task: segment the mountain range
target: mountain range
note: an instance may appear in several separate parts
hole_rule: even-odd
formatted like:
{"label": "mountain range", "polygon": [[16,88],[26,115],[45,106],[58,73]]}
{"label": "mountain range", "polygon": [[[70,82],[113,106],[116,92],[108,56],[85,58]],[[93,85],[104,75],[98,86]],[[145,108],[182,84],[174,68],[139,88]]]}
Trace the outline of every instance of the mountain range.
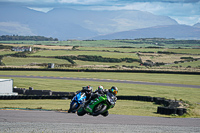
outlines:
{"label": "mountain range", "polygon": [[146,12],[136,10],[132,11],[96,11],[78,10],[67,8],[55,8],[50,11],[46,13],[30,9],[30,8],[22,6],[4,4],[0,6],[0,35],[33,35],[50,37],[57,38],[60,40],[79,39],[81,40],[86,39],[127,39],[157,37],[167,38],[188,39],[200,39],[200,24],[198,23],[193,26],[183,25],[178,24],[175,20],[169,17],[156,15]]}
{"label": "mountain range", "polygon": [[94,40],[101,40],[106,39],[110,40],[115,39],[128,39],[145,38],[170,38],[181,39],[186,40],[184,39],[195,40],[199,40],[200,38],[200,28],[196,28],[195,26],[181,25],[160,25],[162,26],[158,26],[146,28],[137,29],[133,30],[125,31],[114,33],[103,35],[91,38]]}

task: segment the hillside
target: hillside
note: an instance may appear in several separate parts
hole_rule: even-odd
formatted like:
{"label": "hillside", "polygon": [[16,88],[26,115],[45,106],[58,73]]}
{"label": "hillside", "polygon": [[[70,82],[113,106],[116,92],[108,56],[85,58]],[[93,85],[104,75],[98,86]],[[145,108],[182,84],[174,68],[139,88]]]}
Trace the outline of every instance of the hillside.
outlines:
{"label": "hillside", "polygon": [[97,11],[77,10],[66,8],[56,8],[46,13],[41,12],[33,10],[23,6],[23,7],[15,5],[9,5],[3,4],[5,5],[0,5],[0,12],[2,12],[0,15],[0,34],[3,35],[7,34],[10,35],[16,34],[19,35],[33,35],[50,37],[57,38],[60,40],[75,39],[86,39],[103,34],[108,34],[116,32],[124,31],[132,29],[144,28],[161,25],[179,25],[176,21],[166,16],[161,16],[152,14],[147,12],[140,11],[134,10],[136,11]]}
{"label": "hillside", "polygon": [[169,38],[184,39],[200,39],[200,28],[192,27],[193,26],[181,25],[165,25],[161,26],[158,26],[146,28],[144,28],[133,30],[126,31],[103,35],[92,38],[92,39],[96,40],[109,39],[128,39],[145,38]]}

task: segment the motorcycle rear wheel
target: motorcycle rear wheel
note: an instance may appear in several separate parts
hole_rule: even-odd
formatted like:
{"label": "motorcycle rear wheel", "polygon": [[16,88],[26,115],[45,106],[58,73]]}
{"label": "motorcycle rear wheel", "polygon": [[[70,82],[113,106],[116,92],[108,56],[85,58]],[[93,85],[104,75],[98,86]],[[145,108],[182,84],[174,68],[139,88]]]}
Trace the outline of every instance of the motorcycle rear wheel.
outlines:
{"label": "motorcycle rear wheel", "polygon": [[[96,106],[95,106],[93,114],[93,116],[99,116],[97,115],[101,114],[107,109],[107,105],[101,104],[100,104]],[[101,109],[97,109],[100,107],[98,106],[101,106]]]}
{"label": "motorcycle rear wheel", "polygon": [[109,115],[109,112],[107,111],[101,114],[101,115],[105,117]]}

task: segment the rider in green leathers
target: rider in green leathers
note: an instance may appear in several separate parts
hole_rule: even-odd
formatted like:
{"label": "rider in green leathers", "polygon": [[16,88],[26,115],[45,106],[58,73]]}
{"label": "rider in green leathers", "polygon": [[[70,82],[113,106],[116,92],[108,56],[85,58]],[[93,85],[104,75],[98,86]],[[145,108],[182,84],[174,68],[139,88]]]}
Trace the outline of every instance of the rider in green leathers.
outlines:
{"label": "rider in green leathers", "polygon": [[113,98],[116,104],[117,98],[116,96],[118,92],[118,88],[114,86],[113,86],[109,89],[104,89],[103,86],[99,85],[101,86],[98,86],[98,89],[92,93],[90,97],[87,101],[87,103],[86,101],[84,107],[86,107],[91,101],[92,100],[96,98],[97,98],[102,95],[107,94],[107,92],[109,92],[113,94],[115,96]]}

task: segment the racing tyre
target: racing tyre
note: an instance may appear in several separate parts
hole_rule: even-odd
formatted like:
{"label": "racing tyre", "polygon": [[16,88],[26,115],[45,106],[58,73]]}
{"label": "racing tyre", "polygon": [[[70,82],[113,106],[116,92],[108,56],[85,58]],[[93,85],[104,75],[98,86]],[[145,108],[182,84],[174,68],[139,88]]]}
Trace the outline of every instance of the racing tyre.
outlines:
{"label": "racing tyre", "polygon": [[[69,111],[68,109],[68,113],[72,113],[70,112],[74,113],[77,111],[75,110],[78,110],[80,106],[79,104],[75,102],[72,106],[71,104]],[[78,107],[77,108],[77,106],[78,106]]]}
{"label": "racing tyre", "polygon": [[71,110],[76,110],[79,106],[79,104],[75,102],[71,107]]}
{"label": "racing tyre", "polygon": [[98,116],[98,115],[103,113],[107,108],[107,105],[99,104],[94,108],[93,116]]}
{"label": "racing tyre", "polygon": [[70,110],[69,108],[68,113],[71,113],[71,109]]}
{"label": "racing tyre", "polygon": [[109,112],[107,111],[101,114],[101,115],[105,117],[108,116]]}
{"label": "racing tyre", "polygon": [[86,114],[86,112],[83,108],[79,108],[81,109],[77,111],[77,115],[80,116],[82,116]]}

